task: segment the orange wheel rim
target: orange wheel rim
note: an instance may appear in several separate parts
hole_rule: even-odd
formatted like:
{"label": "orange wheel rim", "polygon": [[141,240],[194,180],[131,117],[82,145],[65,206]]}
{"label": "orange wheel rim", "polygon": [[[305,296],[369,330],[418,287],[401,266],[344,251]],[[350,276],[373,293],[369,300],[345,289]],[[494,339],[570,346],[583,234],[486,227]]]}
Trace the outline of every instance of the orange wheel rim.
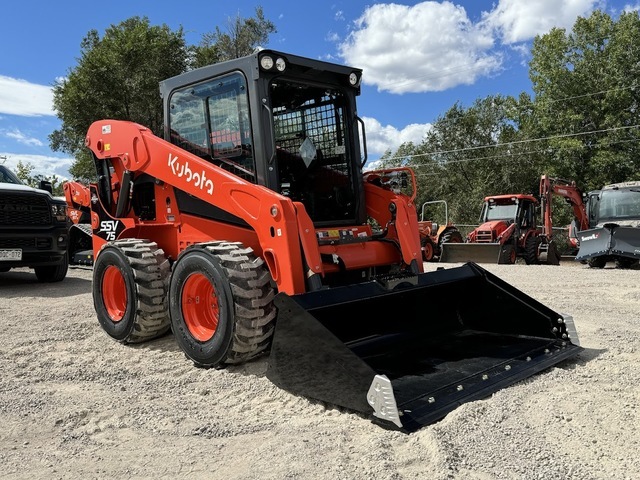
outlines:
{"label": "orange wheel rim", "polygon": [[423,248],[423,258],[427,261],[429,261],[433,258],[434,254],[434,249],[432,244],[426,243],[424,247]]}
{"label": "orange wheel rim", "polygon": [[196,272],[188,277],[182,289],[181,301],[183,318],[188,329],[192,336],[199,341],[203,342],[211,339],[215,333],[219,322],[219,307],[218,300],[215,289],[210,279],[204,275]]}
{"label": "orange wheel rim", "polygon": [[121,321],[125,314],[126,310],[128,296],[126,287],[125,280],[120,269],[115,266],[108,266],[104,273],[102,285],[102,297],[106,311],[111,320],[115,322]]}

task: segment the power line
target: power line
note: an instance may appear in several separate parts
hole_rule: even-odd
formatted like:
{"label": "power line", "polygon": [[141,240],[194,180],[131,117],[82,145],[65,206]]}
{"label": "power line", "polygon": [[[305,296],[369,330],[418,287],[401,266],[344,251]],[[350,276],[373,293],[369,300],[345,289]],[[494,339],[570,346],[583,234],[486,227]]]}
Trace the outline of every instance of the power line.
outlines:
{"label": "power line", "polygon": [[412,158],[413,159],[426,156],[466,152],[490,148],[507,147],[522,144],[562,138],[566,138],[582,136],[593,134],[623,130],[627,130],[640,127],[640,123],[635,125],[620,127],[614,127],[606,129],[594,130],[586,132],[554,135],[550,136],[531,139],[527,139],[504,143],[491,144],[447,150],[435,151],[411,155],[407,155],[385,158],[384,161],[391,160]]}

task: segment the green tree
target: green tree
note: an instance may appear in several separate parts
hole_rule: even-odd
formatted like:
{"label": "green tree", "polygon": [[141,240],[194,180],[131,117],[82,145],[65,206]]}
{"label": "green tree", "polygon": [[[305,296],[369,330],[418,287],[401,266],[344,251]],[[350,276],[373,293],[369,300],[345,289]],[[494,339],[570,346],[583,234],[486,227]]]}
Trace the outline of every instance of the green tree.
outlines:
{"label": "green tree", "polygon": [[22,163],[22,161],[18,161],[15,171],[17,177],[25,183],[25,184],[38,189],[41,181],[46,181],[51,183],[52,187],[52,192],[54,196],[64,196],[61,178],[59,176],[55,175],[48,176],[40,174],[33,175],[32,173],[35,167],[30,162]]}
{"label": "green tree", "polygon": [[96,30],[91,30],[81,42],[81,54],[76,67],[70,69],[67,77],[57,82],[53,87],[54,109],[63,125],[49,136],[51,148],[55,151],[62,151],[74,156],[76,160],[69,170],[74,178],[84,181],[92,180],[95,176],[95,170],[90,153],[83,144],[88,127],[96,120],[106,118],[130,120],[144,125],[160,136],[163,122],[162,104],[158,88],[159,81],[184,72],[187,66],[188,56],[182,28],[174,32],[166,26],[150,26],[148,18],[132,17],[114,26],[109,27],[101,38]]}
{"label": "green tree", "polygon": [[193,67],[199,67],[248,55],[253,53],[268,42],[269,35],[277,32],[275,25],[270,21],[265,19],[262,7],[258,6],[255,10],[255,17],[243,19],[239,14],[234,18],[228,19],[226,32],[223,32],[217,25],[214,32],[204,34],[200,45],[194,48]]}
{"label": "green tree", "polygon": [[522,140],[517,117],[520,105],[514,97],[490,96],[475,101],[471,107],[465,108],[457,103],[435,122],[422,144],[416,147],[411,156],[410,165],[415,169],[419,187],[419,202],[442,200],[447,201],[450,217],[457,223],[476,224],[483,197],[490,194],[515,193],[535,193],[540,175],[539,159]]}
{"label": "green tree", "polygon": [[601,11],[595,11],[587,18],[578,18],[571,32],[567,33],[564,29],[554,29],[534,40],[530,65],[530,76],[536,96],[533,106],[532,121],[527,124],[527,134],[532,137],[547,138],[547,154],[554,174],[574,180],[585,189],[599,188],[605,183],[640,179],[639,109],[640,99],[640,20],[637,11],[622,13],[617,21]]}

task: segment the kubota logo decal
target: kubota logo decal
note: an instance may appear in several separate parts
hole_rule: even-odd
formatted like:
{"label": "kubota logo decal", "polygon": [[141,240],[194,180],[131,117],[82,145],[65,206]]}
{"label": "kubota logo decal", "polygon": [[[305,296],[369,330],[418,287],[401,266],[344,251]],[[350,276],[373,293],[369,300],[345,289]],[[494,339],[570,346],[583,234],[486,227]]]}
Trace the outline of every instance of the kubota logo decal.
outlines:
{"label": "kubota logo decal", "polygon": [[214,186],[213,181],[207,178],[204,169],[201,173],[193,172],[189,166],[189,162],[187,161],[183,164],[178,161],[178,156],[173,156],[169,152],[168,161],[168,166],[171,167],[173,174],[180,178],[185,177],[186,181],[194,184],[194,186],[206,191],[210,195],[214,194],[213,193]]}

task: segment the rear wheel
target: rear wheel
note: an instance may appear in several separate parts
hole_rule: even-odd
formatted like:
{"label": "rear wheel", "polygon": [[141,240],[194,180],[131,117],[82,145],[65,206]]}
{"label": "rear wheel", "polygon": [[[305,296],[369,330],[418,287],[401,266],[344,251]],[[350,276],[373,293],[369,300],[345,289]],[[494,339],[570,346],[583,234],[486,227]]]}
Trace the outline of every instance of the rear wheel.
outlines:
{"label": "rear wheel", "polygon": [[188,358],[201,367],[218,367],[224,364],[244,362],[258,355],[269,347],[274,327],[276,311],[273,301],[275,293],[271,283],[271,277],[262,260],[254,255],[253,250],[231,242],[210,242],[189,247],[180,256],[174,266],[169,289],[170,313],[173,330],[177,342]]}
{"label": "rear wheel", "polygon": [[631,268],[635,266],[639,263],[638,259],[631,258],[627,257],[618,257],[615,261],[616,268],[623,269],[627,269]]}
{"label": "rear wheel", "polygon": [[451,230],[444,233],[443,234],[440,240],[439,244],[446,243],[463,243],[464,240],[461,233],[457,230]]}
{"label": "rear wheel", "polygon": [[68,269],[68,255],[69,254],[65,253],[62,261],[59,265],[34,267],[35,274],[37,278],[40,282],[47,283],[58,282],[63,280],[66,276]]}
{"label": "rear wheel", "polygon": [[93,274],[93,299],[99,322],[104,330],[113,338],[123,343],[139,343],[159,336],[167,332],[170,326],[167,303],[168,279],[170,268],[162,250],[158,248],[156,243],[145,240],[133,239],[125,239],[106,244],[100,251],[94,265]]}
{"label": "rear wheel", "polygon": [[525,262],[527,265],[538,264],[540,263],[539,256],[539,249],[541,241],[539,237],[531,235],[526,239],[525,244]]}
{"label": "rear wheel", "polygon": [[436,247],[434,243],[429,236],[424,236],[421,240],[421,247],[423,260],[426,262],[429,262],[433,260],[435,256],[435,251]]}

